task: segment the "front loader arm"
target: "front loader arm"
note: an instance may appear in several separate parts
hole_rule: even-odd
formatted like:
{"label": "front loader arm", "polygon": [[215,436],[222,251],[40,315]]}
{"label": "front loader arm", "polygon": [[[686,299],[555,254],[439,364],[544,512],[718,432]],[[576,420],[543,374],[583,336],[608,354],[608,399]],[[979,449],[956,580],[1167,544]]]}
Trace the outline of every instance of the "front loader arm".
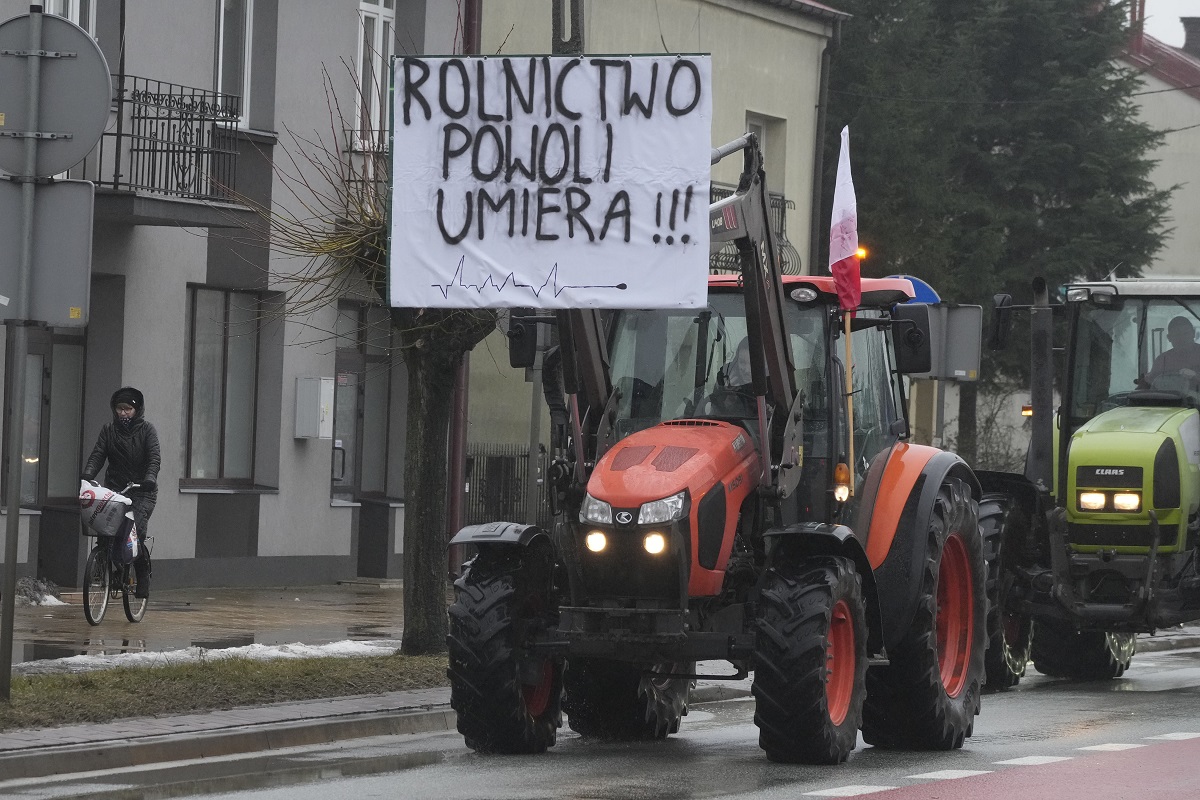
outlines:
{"label": "front loader arm", "polygon": [[783,320],[783,291],[778,251],[769,218],[769,200],[761,151],[755,134],[747,134],[711,152],[713,165],[738,149],[744,152],[744,167],[736,193],[713,204],[710,209],[710,239],[715,243],[734,242],[738,249],[744,286],[753,389],[756,396],[764,400],[771,413],[769,424],[760,401],[760,425],[764,447],[769,447],[770,465],[788,464],[792,447],[790,431],[796,421],[789,422],[796,397],[795,373],[788,336]]}

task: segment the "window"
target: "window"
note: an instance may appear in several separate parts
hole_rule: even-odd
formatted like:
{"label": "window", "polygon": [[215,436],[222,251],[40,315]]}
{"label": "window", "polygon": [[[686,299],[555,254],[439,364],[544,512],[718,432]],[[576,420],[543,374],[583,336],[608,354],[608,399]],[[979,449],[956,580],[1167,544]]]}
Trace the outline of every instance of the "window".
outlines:
{"label": "window", "polygon": [[746,131],[754,134],[758,137],[768,179],[768,188],[776,192],[783,192],[785,187],[784,178],[786,174],[786,121],[779,118],[748,112],[746,116]]}
{"label": "window", "polygon": [[217,91],[222,94],[240,97],[241,118],[240,125],[246,128],[248,117],[248,101],[250,90],[250,64],[253,0],[222,0],[219,24],[219,42],[217,80]]}
{"label": "window", "polygon": [[189,291],[188,325],[189,337],[187,478],[194,483],[229,485],[249,485],[253,483],[254,449],[257,390],[258,346],[261,299],[253,293],[191,287]]}
{"label": "window", "polygon": [[393,48],[395,13],[394,0],[360,0],[361,33],[359,44],[358,68],[359,76],[359,101],[358,146],[364,149],[380,149],[385,143],[384,133],[388,126],[388,96],[390,61]]}
{"label": "window", "polygon": [[49,0],[43,3],[44,13],[51,14],[65,18],[77,24],[90,34],[94,34],[95,6],[95,0]]}

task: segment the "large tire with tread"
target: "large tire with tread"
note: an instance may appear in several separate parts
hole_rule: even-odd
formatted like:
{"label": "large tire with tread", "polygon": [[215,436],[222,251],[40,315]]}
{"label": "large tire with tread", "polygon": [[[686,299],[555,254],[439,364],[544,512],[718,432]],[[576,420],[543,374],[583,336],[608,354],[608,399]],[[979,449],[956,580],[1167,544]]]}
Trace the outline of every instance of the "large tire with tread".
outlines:
{"label": "large tire with tread", "polygon": [[1077,631],[1066,622],[1041,620],[1038,624],[1038,634],[1033,644],[1032,659],[1037,670],[1046,676],[1094,681],[1119,678],[1129,666],[1136,649],[1136,638],[1134,634],[1099,631]]}
{"label": "large tire with tread", "polygon": [[568,726],[582,736],[620,740],[659,740],[679,731],[681,718],[686,714],[692,678],[669,677],[694,673],[695,663],[678,664],[664,663],[646,669],[637,665],[595,658],[574,658],[569,661],[564,681],[563,709],[566,713]]}
{"label": "large tire with tread", "polygon": [[860,577],[850,559],[835,557],[810,558],[798,564],[774,566],[767,573],[759,601],[752,692],[756,700],[755,723],[759,729],[759,743],[770,761],[790,763],[833,764],[844,762],[855,747],[862,716],[867,658],[865,611]]}
{"label": "large tire with tread", "polygon": [[1008,496],[1000,494],[985,494],[979,504],[979,523],[987,566],[987,592],[988,607],[987,624],[988,642],[985,656],[986,688],[996,691],[1014,687],[1025,674],[1030,657],[1034,628],[1033,618],[1005,607],[1015,579],[1015,551],[1022,524],[1029,524]]}
{"label": "large tire with tread", "polygon": [[532,633],[551,624],[554,611],[550,555],[536,543],[526,548],[483,549],[454,584],[455,599],[449,610],[449,676],[451,688],[451,705],[457,715],[457,726],[468,747],[482,753],[539,753],[554,745],[561,718],[562,662],[530,651],[526,646]]}
{"label": "large tire with tread", "polygon": [[878,747],[897,749],[947,750],[961,747],[973,730],[974,717],[979,711],[984,669],[986,626],[985,569],[976,504],[966,483],[958,478],[947,478],[939,489],[927,533],[926,556],[916,609],[909,631],[891,651],[889,665],[871,667],[867,673],[867,694],[864,710],[863,739]]}

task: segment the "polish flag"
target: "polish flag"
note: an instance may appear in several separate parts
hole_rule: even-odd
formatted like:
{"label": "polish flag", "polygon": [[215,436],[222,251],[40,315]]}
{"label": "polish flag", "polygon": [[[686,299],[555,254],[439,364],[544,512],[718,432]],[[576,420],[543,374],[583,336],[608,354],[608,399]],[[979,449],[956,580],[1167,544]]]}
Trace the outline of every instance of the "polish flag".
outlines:
{"label": "polish flag", "polygon": [[858,252],[857,217],[856,200],[850,168],[849,149],[849,133],[848,126],[842,129],[831,220],[829,267],[834,279],[841,309],[853,310],[859,305],[861,298],[860,266]]}

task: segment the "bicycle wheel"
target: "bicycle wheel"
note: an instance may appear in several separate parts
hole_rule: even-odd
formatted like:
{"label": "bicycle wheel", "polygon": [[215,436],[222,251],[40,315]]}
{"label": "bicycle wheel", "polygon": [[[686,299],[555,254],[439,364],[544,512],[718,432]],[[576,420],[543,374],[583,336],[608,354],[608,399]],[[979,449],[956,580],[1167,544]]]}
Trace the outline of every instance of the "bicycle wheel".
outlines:
{"label": "bicycle wheel", "polygon": [[103,540],[99,540],[90,552],[85,567],[83,587],[84,615],[90,625],[98,625],[104,617],[109,602],[110,568],[108,549]]}
{"label": "bicycle wheel", "polygon": [[136,623],[142,621],[147,605],[147,599],[134,597],[134,572],[130,565],[126,565],[121,569],[122,577],[121,588],[124,611],[127,618],[130,622]]}

